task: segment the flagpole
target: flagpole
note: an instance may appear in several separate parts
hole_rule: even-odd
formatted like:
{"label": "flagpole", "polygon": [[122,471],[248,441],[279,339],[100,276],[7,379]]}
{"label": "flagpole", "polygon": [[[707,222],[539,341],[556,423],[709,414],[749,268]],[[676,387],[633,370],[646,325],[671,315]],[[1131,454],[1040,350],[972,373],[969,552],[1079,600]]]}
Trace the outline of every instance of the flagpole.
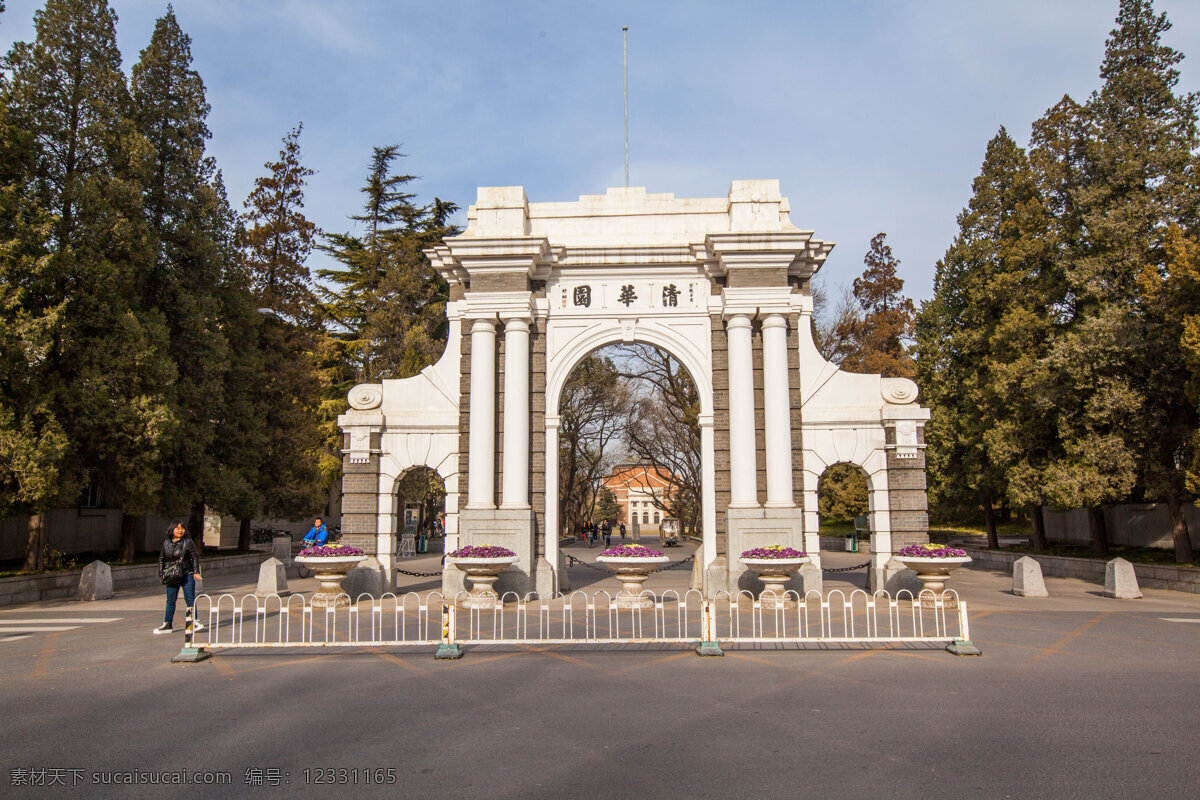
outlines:
{"label": "flagpole", "polygon": [[629,125],[628,102],[628,47],[627,38],[628,26],[623,26],[623,55],[624,77],[624,166],[625,188],[629,188]]}

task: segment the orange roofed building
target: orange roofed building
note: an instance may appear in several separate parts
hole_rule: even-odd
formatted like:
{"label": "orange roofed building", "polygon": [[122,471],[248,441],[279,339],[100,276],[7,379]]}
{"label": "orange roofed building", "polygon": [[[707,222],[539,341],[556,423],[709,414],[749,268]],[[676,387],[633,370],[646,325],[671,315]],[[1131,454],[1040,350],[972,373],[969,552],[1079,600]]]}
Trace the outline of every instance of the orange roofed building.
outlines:
{"label": "orange roofed building", "polygon": [[618,524],[623,521],[630,529],[635,519],[643,532],[657,531],[664,516],[663,511],[654,505],[654,497],[664,498],[670,487],[670,472],[660,467],[644,465],[626,464],[616,466],[610,475],[604,477],[604,485],[612,494],[620,509]]}

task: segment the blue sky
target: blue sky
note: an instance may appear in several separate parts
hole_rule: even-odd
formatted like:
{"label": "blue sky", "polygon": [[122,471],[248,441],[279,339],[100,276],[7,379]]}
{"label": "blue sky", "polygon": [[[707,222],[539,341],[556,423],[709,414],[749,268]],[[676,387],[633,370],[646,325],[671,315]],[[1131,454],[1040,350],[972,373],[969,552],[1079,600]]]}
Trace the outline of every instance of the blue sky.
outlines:
{"label": "blue sky", "polygon": [[[438,196],[466,208],[480,185],[523,185],[531,202],[567,200],[623,184],[621,25],[629,25],[631,184],[681,197],[724,196],[732,179],[778,178],[792,205],[792,222],[838,244],[821,273],[834,292],[858,275],[872,234],[887,231],[909,294],[921,301],[932,293],[934,265],[956,234],[955,217],[967,201],[988,140],[1003,124],[1022,145],[1034,120],[1066,92],[1081,101],[1096,87],[1104,43],[1117,12],[1117,0],[754,2],[342,2],[314,0],[178,0],[174,6],[212,103],[210,151],[224,171],[231,198],[238,207],[290,128],[303,121],[303,158],[316,172],[307,189],[306,214],[326,231],[350,230],[372,146],[400,143],[422,199]],[[1200,89],[1200,4],[1186,0],[1157,0],[1174,24],[1165,41],[1191,57],[1181,65],[1183,91]],[[166,2],[110,0],[120,18],[118,34],[127,69],[135,62]],[[32,15],[44,3],[9,0],[0,27],[0,46],[32,38]]]}

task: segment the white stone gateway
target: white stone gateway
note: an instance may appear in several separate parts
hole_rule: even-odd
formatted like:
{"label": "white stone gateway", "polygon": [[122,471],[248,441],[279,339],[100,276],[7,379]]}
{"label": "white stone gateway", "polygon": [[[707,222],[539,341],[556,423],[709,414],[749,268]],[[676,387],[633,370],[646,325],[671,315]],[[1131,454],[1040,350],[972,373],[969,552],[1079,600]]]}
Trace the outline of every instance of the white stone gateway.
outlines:
{"label": "white stone gateway", "polygon": [[[464,232],[426,253],[450,284],[449,339],[443,358],[414,377],[356,386],[349,394],[350,410],[338,419],[344,433],[343,540],[374,554],[394,577],[397,522],[396,484],[406,471],[421,465],[436,470],[446,483],[446,548],[483,543],[505,546],[519,555],[497,589],[548,593],[564,587],[564,560],[558,550],[558,407],[563,385],[579,361],[602,345],[645,342],[667,350],[686,367],[700,390],[703,481],[701,571],[706,594],[749,586],[752,577],[737,560],[742,550],[774,543],[806,550],[820,568],[817,483],[827,466],[844,461],[861,467],[868,477],[872,536],[870,585],[880,589],[894,548],[927,539],[923,425],[930,413],[916,403],[917,387],[911,380],[847,373],[822,358],[812,341],[810,281],[834,246],[793,225],[777,180],[734,181],[726,198],[683,199],[630,187],[581,197],[575,202],[529,203],[521,187],[480,188]],[[461,577],[451,566],[442,581],[449,592],[463,588]]]}

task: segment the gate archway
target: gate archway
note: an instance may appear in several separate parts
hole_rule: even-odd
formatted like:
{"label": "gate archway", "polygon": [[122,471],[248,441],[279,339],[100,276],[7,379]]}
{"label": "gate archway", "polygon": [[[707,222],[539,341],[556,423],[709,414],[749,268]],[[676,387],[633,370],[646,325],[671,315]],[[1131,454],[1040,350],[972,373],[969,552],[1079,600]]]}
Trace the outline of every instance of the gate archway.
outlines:
{"label": "gate archway", "polygon": [[[786,544],[819,553],[816,484],[825,464],[851,459],[871,474],[879,554],[872,555],[872,579],[880,579],[894,538],[927,536],[922,427],[929,413],[916,403],[917,388],[911,381],[845,373],[822,359],[811,339],[812,300],[808,284],[833,246],[794,226],[776,181],[734,181],[726,198],[680,199],[634,187],[563,203],[529,203],[521,187],[481,188],[464,232],[426,253],[451,286],[449,344],[441,360],[413,378],[354,387],[348,412],[338,419],[345,435],[343,532],[369,546],[381,539],[383,474],[393,453],[427,447],[446,481],[447,547],[484,542],[506,546],[519,554],[515,568],[504,574],[501,589],[550,594],[561,588],[557,485],[557,404],[564,381],[584,355],[609,343],[644,342],[671,352],[696,380],[701,400],[703,546],[695,581],[709,593],[737,587],[744,571],[737,559],[742,550],[765,544]],[[449,593],[462,587],[461,576],[448,567],[443,584]]]}

